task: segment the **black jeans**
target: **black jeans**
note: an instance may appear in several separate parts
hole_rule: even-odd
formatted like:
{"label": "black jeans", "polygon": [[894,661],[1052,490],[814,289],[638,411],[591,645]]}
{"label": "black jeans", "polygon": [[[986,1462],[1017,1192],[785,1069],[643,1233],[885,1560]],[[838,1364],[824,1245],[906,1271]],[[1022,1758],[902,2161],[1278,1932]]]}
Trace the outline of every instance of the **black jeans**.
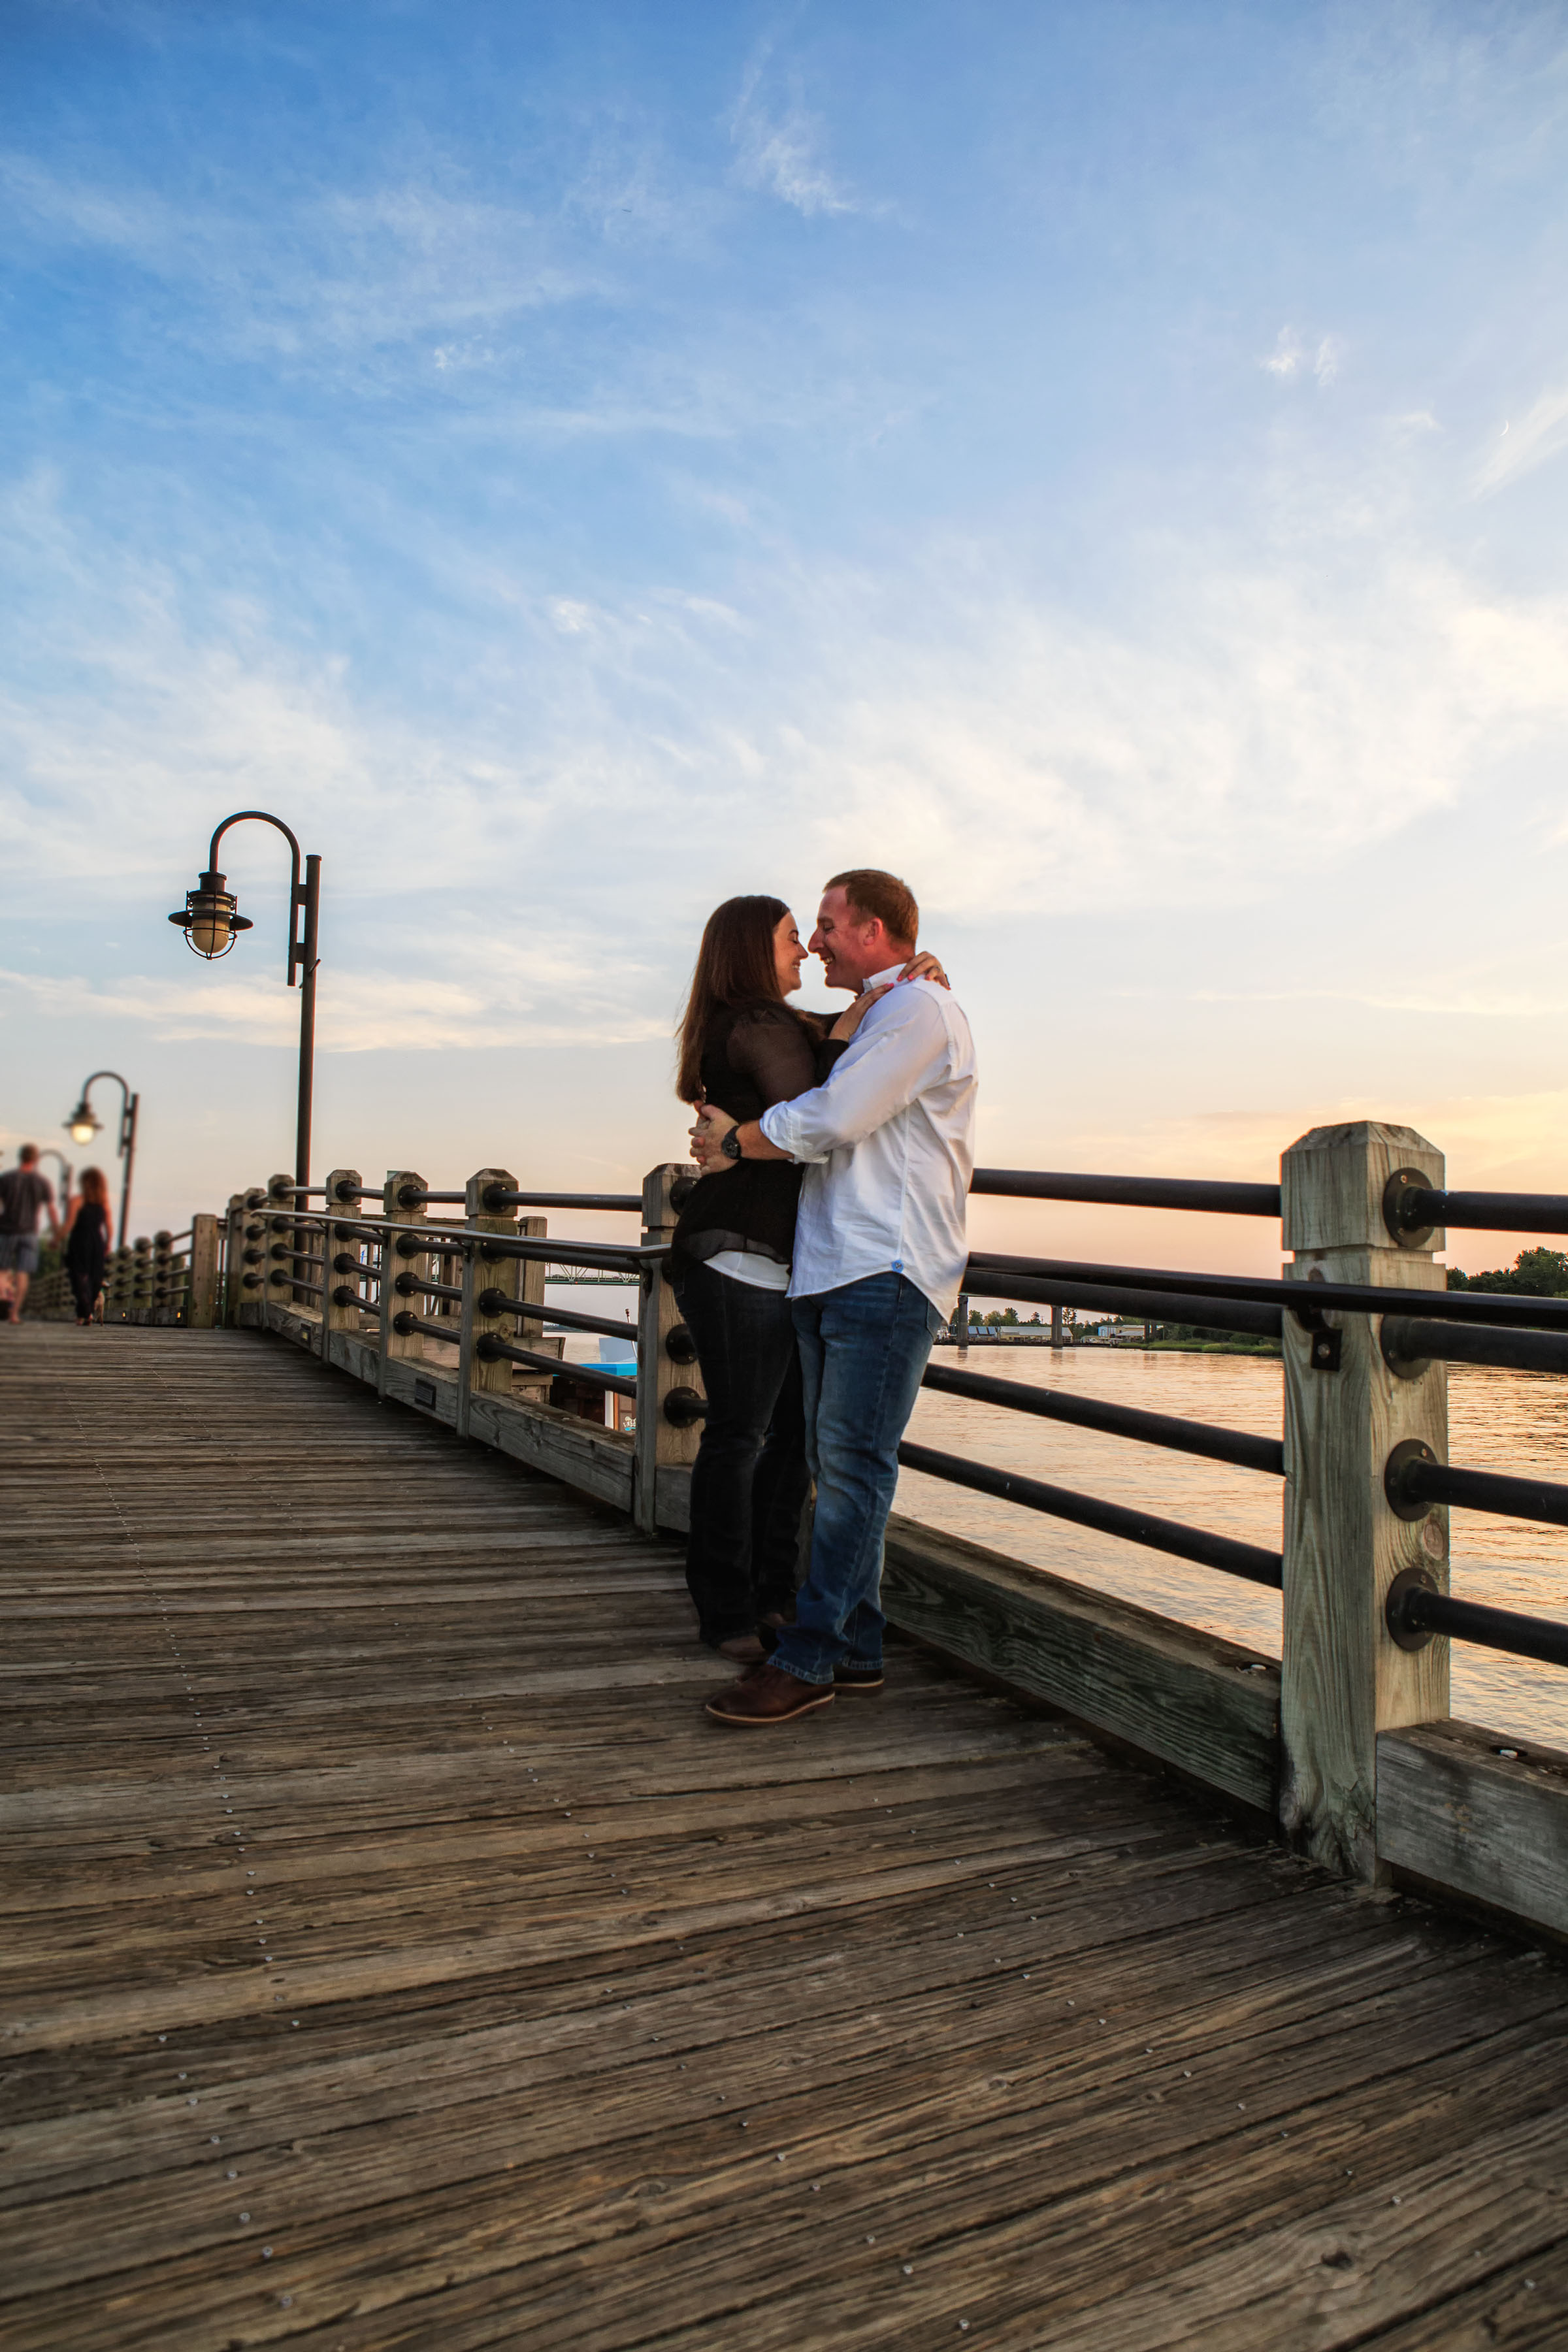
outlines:
{"label": "black jeans", "polygon": [[694,1260],[679,1259],[674,1283],[682,1318],[695,1342],[710,1406],[691,1477],[687,1577],[703,1642],[712,1644],[755,1630],[763,1615],[793,1605],[803,1516],[811,1483],[805,1457],[801,1367],[791,1306],[786,1295],[741,1282]]}

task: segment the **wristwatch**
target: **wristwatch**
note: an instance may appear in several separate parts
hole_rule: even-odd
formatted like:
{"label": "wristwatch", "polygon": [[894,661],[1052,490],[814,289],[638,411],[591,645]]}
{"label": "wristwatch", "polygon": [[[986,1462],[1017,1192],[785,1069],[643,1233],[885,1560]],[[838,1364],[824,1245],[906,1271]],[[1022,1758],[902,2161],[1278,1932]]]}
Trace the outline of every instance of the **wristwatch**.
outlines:
{"label": "wristwatch", "polygon": [[727,1130],[721,1139],[720,1149],[723,1155],[733,1161],[739,1161],[742,1158],[740,1141],[740,1127],[736,1126]]}

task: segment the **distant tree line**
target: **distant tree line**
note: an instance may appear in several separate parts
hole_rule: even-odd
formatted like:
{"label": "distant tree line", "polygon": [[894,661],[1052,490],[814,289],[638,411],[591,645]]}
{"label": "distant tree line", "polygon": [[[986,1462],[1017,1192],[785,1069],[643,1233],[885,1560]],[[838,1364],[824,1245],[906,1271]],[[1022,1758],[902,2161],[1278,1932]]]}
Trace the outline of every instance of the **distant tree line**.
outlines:
{"label": "distant tree line", "polygon": [[1539,1247],[1520,1252],[1511,1268],[1485,1271],[1469,1276],[1456,1267],[1448,1269],[1447,1286],[1450,1290],[1469,1290],[1542,1297],[1568,1297],[1568,1252]]}

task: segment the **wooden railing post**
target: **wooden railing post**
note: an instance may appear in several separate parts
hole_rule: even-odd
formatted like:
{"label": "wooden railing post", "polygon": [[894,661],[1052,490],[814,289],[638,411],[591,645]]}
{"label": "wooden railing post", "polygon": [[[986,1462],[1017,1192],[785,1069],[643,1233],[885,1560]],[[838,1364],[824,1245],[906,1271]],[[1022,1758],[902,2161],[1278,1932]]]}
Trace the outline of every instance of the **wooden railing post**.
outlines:
{"label": "wooden railing post", "polygon": [[[695,1359],[680,1347],[679,1360],[669,1354],[669,1336],[681,1326],[678,1303],[659,1260],[644,1261],[639,1305],[637,1386],[632,1515],[639,1529],[651,1535],[658,1527],[658,1476],[661,1467],[689,1465],[695,1459],[701,1434],[700,1421],[682,1425],[666,1415],[666,1401],[677,1388],[703,1392]],[[643,1243],[668,1245],[679,1215],[669,1198],[673,1184],[698,1172],[688,1165],[668,1162],[649,1171],[643,1183]]]}
{"label": "wooden railing post", "polygon": [[153,1238],[152,1281],[152,1320],[157,1324],[167,1324],[174,1319],[174,1264],[172,1232],[162,1228]]}
{"label": "wooden railing post", "polygon": [[340,1256],[352,1259],[357,1270],[362,1261],[363,1242],[335,1220],[359,1218],[362,1179],[359,1171],[337,1168],[327,1174],[323,1186],[322,1360],[331,1360],[331,1334],[341,1330],[360,1337],[363,1329],[358,1272],[340,1269],[336,1263]]}
{"label": "wooden railing post", "polygon": [[[508,1313],[485,1315],[479,1312],[478,1298],[488,1290],[498,1290],[509,1297],[532,1294],[519,1277],[538,1274],[541,1297],[544,1269],[511,1257],[483,1258],[477,1244],[463,1255],[461,1288],[463,1292],[457,1421],[458,1434],[468,1436],[471,1393],[511,1394],[511,1361],[502,1357],[487,1362],[477,1353],[479,1340],[487,1334],[510,1340],[517,1339],[517,1319]],[[470,1233],[516,1236],[519,1220],[515,1209],[487,1210],[484,1195],[492,1188],[515,1192],[518,1179],[510,1171],[489,1167],[475,1173],[466,1183],[466,1226]],[[530,1226],[543,1227],[543,1220],[529,1220]]]}
{"label": "wooden railing post", "polygon": [[131,1299],[132,1319],[139,1324],[151,1321],[153,1294],[153,1245],[150,1237],[143,1235],[136,1237],[132,1245]]}
{"label": "wooden railing post", "polygon": [[294,1295],[293,1283],[294,1219],[296,1187],[292,1174],[278,1172],[268,1179],[267,1189],[268,1212],[265,1221],[268,1229],[266,1279],[262,1294],[264,1300],[292,1301]]}
{"label": "wooden railing post", "polygon": [[265,1187],[249,1187],[243,1196],[237,1252],[231,1246],[231,1293],[237,1315],[240,1307],[265,1306],[268,1260],[267,1255],[269,1237],[265,1213],[267,1196]]}
{"label": "wooden railing post", "polygon": [[[380,1360],[378,1370],[378,1395],[386,1398],[386,1367],[395,1358],[423,1357],[423,1336],[415,1332],[399,1332],[395,1328],[396,1318],[405,1310],[416,1311],[414,1292],[401,1293],[395,1288],[399,1276],[429,1276],[429,1255],[398,1255],[395,1234],[389,1230],[383,1242],[380,1300]],[[425,1216],[423,1196],[428,1188],[425,1178],[414,1171],[388,1171],[384,1192],[382,1215],[392,1226],[420,1223]],[[405,1189],[422,1197],[407,1203],[399,1197]]]}
{"label": "wooden railing post", "polygon": [[200,1213],[193,1215],[184,1316],[185,1328],[195,1329],[212,1329],[217,1318],[218,1218],[214,1214]]}
{"label": "wooden railing post", "polygon": [[124,1320],[127,1273],[131,1254],[128,1248],[122,1244],[109,1253],[107,1256],[103,1298],[103,1316],[105,1323]]}
{"label": "wooden railing post", "polygon": [[[1414,1522],[1397,1516],[1384,1495],[1385,1465],[1402,1440],[1423,1441],[1447,1461],[1446,1371],[1435,1362],[1413,1378],[1397,1377],[1382,1358],[1378,1317],[1349,1314],[1328,1320],[1310,1313],[1310,1328],[1296,1309],[1283,1315],[1286,1469],[1280,1817],[1288,1837],[1321,1862],[1370,1883],[1377,1880],[1376,1733],[1448,1714],[1447,1643],[1409,1652],[1394,1642],[1384,1621],[1388,1588],[1404,1570],[1419,1570],[1447,1589],[1447,1512],[1435,1507]],[[1310,1130],[1281,1159],[1283,1244],[1295,1255],[1284,1274],[1309,1289],[1312,1279],[1385,1286],[1392,1291],[1443,1288],[1446,1272],[1433,1259],[1446,1236],[1426,1231],[1402,1245],[1384,1216],[1385,1191],[1397,1171],[1416,1171],[1423,1185],[1444,1186],[1444,1156],[1410,1129],[1364,1121]]]}

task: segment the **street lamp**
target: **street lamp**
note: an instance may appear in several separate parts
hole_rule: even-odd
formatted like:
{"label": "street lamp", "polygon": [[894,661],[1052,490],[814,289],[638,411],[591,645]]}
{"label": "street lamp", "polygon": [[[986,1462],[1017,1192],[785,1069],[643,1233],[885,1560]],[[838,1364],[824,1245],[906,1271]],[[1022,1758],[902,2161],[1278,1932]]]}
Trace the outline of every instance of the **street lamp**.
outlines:
{"label": "street lamp", "polygon": [[64,1123],[76,1145],[86,1147],[101,1129],[101,1125],[89,1102],[91,1087],[100,1079],[110,1079],[121,1086],[122,1098],[117,1150],[124,1161],[120,1222],[120,1247],[126,1246],[132,1168],[137,1129],[139,1095],[132,1093],[120,1074],[102,1069],[93,1074],[84,1084],[79,1101]]}
{"label": "street lamp", "polygon": [[247,821],[266,822],[282,834],[290,845],[292,866],[287,982],[292,986],[298,978],[301,994],[295,1181],[301,1190],[308,1183],[313,1071],[313,1045],[321,857],[312,854],[304,857],[305,879],[300,882],[301,851],[290,828],[268,812],[244,811],[223,821],[211,836],[208,870],[202,873],[197,888],[187,893],[184,909],[169,915],[169,922],[184,929],[191,950],[209,961],[229,953],[237,934],[255,926],[237,913],[237,899],[216,863],[222,836],[230,826]]}

